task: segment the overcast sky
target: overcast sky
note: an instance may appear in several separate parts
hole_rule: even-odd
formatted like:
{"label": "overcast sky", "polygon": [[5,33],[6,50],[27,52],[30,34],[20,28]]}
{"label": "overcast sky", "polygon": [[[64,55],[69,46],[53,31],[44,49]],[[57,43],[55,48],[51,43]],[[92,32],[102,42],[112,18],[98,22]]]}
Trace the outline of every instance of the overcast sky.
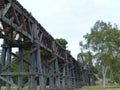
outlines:
{"label": "overcast sky", "polygon": [[18,0],[28,11],[32,13],[32,14],[45,29],[55,38],[65,38],[68,42],[68,48],[71,52],[72,55],[76,58],[78,53],[80,52],[79,41],[84,40],[83,37],[85,34],[90,32],[90,29],[94,24],[97,20],[102,20],[106,22],[110,21],[110,22],[114,24],[115,22],[119,27],[120,25],[120,0]]}

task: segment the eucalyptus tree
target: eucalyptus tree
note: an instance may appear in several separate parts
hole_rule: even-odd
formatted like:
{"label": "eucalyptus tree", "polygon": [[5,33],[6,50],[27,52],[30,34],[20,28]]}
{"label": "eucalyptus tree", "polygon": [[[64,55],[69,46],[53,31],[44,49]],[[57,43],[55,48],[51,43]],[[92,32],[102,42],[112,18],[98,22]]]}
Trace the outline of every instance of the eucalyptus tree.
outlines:
{"label": "eucalyptus tree", "polygon": [[[86,34],[84,37],[86,40],[86,44],[83,45],[84,48],[87,49],[91,50],[94,54],[94,56],[97,61],[98,62],[99,62],[102,67],[103,82],[103,86],[105,89],[106,77],[106,73],[109,67],[112,71],[112,72],[116,72],[114,70],[115,68],[112,68],[115,66],[111,63],[114,62],[116,66],[117,63],[117,66],[119,66],[120,64],[120,63],[117,62],[120,60],[118,57],[119,57],[120,49],[120,32],[117,27],[117,25],[113,25],[113,27],[110,22],[108,23],[106,23],[102,21],[97,21],[91,29],[91,32]],[[117,68],[118,68],[120,67],[116,67]]]}

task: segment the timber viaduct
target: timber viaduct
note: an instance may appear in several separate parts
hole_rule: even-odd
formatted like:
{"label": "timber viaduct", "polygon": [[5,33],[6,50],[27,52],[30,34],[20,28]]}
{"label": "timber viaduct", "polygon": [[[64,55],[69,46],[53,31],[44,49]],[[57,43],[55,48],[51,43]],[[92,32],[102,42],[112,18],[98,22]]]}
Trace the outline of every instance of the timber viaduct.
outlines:
{"label": "timber viaduct", "polygon": [[[0,62],[0,90],[3,90],[1,89],[4,85],[6,88],[6,90],[13,90],[10,88],[15,86],[18,90],[23,90],[24,86],[28,90],[37,90],[37,89],[39,85],[39,90],[45,90],[49,87],[49,90],[73,90],[77,87],[81,87],[82,83],[82,72],[81,67],[77,61],[71,56],[69,52],[68,52],[59,45],[55,40],[41,25],[17,0],[0,0],[0,23],[1,21],[0,37],[4,40],[2,46],[1,44],[2,50]],[[13,53],[12,50],[14,48],[18,48],[18,53]],[[12,68],[16,68],[16,72],[15,73]],[[13,59],[14,56],[17,59]],[[28,56],[28,58],[25,57]]]}

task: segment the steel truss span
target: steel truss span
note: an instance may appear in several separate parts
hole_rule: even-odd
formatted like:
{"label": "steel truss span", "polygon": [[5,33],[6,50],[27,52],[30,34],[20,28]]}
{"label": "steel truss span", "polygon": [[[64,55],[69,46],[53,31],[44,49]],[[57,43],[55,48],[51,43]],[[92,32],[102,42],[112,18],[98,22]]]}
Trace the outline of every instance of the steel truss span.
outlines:
{"label": "steel truss span", "polygon": [[[53,90],[74,90],[74,88],[80,87],[83,85],[82,72],[81,67],[77,61],[71,56],[69,52],[68,52],[59,45],[55,40],[41,25],[20,3],[16,0],[0,0],[0,38],[4,40],[2,46],[1,44],[2,49],[0,63],[0,90],[2,90],[1,88],[5,87],[6,89],[7,90],[11,90],[14,86],[17,90],[21,90],[24,88],[28,88],[25,90],[48,90],[46,89]],[[14,53],[12,49],[14,48],[18,48],[18,53]]]}

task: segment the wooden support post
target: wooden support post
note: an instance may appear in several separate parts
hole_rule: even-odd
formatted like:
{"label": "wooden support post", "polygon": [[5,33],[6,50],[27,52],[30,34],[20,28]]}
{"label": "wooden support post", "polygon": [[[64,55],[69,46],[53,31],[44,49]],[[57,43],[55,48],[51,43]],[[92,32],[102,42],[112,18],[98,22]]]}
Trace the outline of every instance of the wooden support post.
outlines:
{"label": "wooden support post", "polygon": [[5,64],[6,53],[7,51],[7,46],[6,48],[3,44],[2,50],[0,63],[2,66]]}
{"label": "wooden support post", "polygon": [[73,86],[75,89],[76,85],[75,77],[76,79],[75,74],[74,68],[72,71],[73,71],[73,81],[72,79],[73,83]]}
{"label": "wooden support post", "polygon": [[37,65],[38,71],[40,75],[39,76],[39,80],[40,90],[45,90],[44,86],[45,86],[43,75],[42,63],[40,50],[39,48],[37,51]]}
{"label": "wooden support post", "polygon": [[42,87],[46,90],[47,78],[47,76],[44,76],[48,74],[48,70],[46,66],[47,64],[46,58],[42,57],[42,61],[43,63],[42,64],[44,77],[43,75],[44,82],[44,86]]}
{"label": "wooden support post", "polygon": [[80,69],[77,69],[77,76],[76,81],[76,85],[77,89],[79,87],[81,87],[80,82],[80,75],[81,77],[80,73]]}
{"label": "wooden support post", "polygon": [[72,87],[73,85],[72,81],[73,77],[72,75],[73,73],[71,69],[69,71],[70,82],[69,85],[70,86]]}
{"label": "wooden support post", "polygon": [[[43,76],[44,81],[43,84],[44,82],[43,88],[46,90],[47,78],[46,76]],[[46,75],[47,73],[47,67],[46,69],[45,65],[43,65],[43,74]]]}
{"label": "wooden support post", "polygon": [[[6,56],[7,48],[5,45],[6,44],[4,40],[4,43],[2,47],[1,57],[0,58],[1,58],[0,61],[0,70],[1,68],[0,73],[2,72],[2,68],[5,64],[5,60]],[[2,85],[2,81],[0,81],[0,90],[1,90]]]}
{"label": "wooden support post", "polygon": [[[2,68],[2,64],[0,64],[0,74],[1,76]],[[1,90],[2,82],[1,80],[0,83],[0,90]]]}
{"label": "wooden support post", "polygon": [[62,83],[62,87],[64,90],[65,86],[65,80],[66,76],[65,71],[65,65],[63,68],[63,72]]}
{"label": "wooden support post", "polygon": [[55,81],[56,79],[55,83],[56,89],[59,90],[61,88],[60,83],[60,71],[58,63],[58,59],[56,59],[55,62],[55,66],[56,76]]}
{"label": "wooden support post", "polygon": [[83,66],[82,72],[82,76],[83,84],[86,85],[85,73],[84,67]]}
{"label": "wooden support post", "polygon": [[[22,71],[23,61],[23,57],[22,59],[23,55],[23,51],[22,48],[19,48],[19,60],[20,60],[18,64],[18,73],[20,74]],[[18,75],[18,90],[22,90],[22,75]]]}
{"label": "wooden support post", "polygon": [[67,78],[67,87],[70,88],[70,80],[71,76],[70,78],[69,67],[69,63],[66,68]]}
{"label": "wooden support post", "polygon": [[54,90],[54,63],[53,61],[50,65],[50,70],[49,73],[50,71],[49,82],[50,90]]}
{"label": "wooden support post", "polygon": [[35,85],[35,60],[34,62],[35,58],[35,53],[36,52],[32,53],[30,58],[31,60],[30,72],[32,75],[30,77],[29,83],[30,82],[29,86],[29,90],[36,90]]}
{"label": "wooden support post", "polygon": [[[7,58],[6,65],[9,65],[11,62],[11,47],[10,47],[8,48],[7,49]],[[11,90],[11,85],[7,83],[6,84],[6,90]],[[10,82],[10,76],[8,74],[6,78],[8,82],[9,80]],[[7,74],[11,73],[10,72],[10,66],[7,70]]]}
{"label": "wooden support post", "polygon": [[80,78],[79,74],[80,76],[79,72],[80,72],[78,68],[77,71],[78,69],[76,81],[77,82],[76,85],[78,87],[80,87]]}

